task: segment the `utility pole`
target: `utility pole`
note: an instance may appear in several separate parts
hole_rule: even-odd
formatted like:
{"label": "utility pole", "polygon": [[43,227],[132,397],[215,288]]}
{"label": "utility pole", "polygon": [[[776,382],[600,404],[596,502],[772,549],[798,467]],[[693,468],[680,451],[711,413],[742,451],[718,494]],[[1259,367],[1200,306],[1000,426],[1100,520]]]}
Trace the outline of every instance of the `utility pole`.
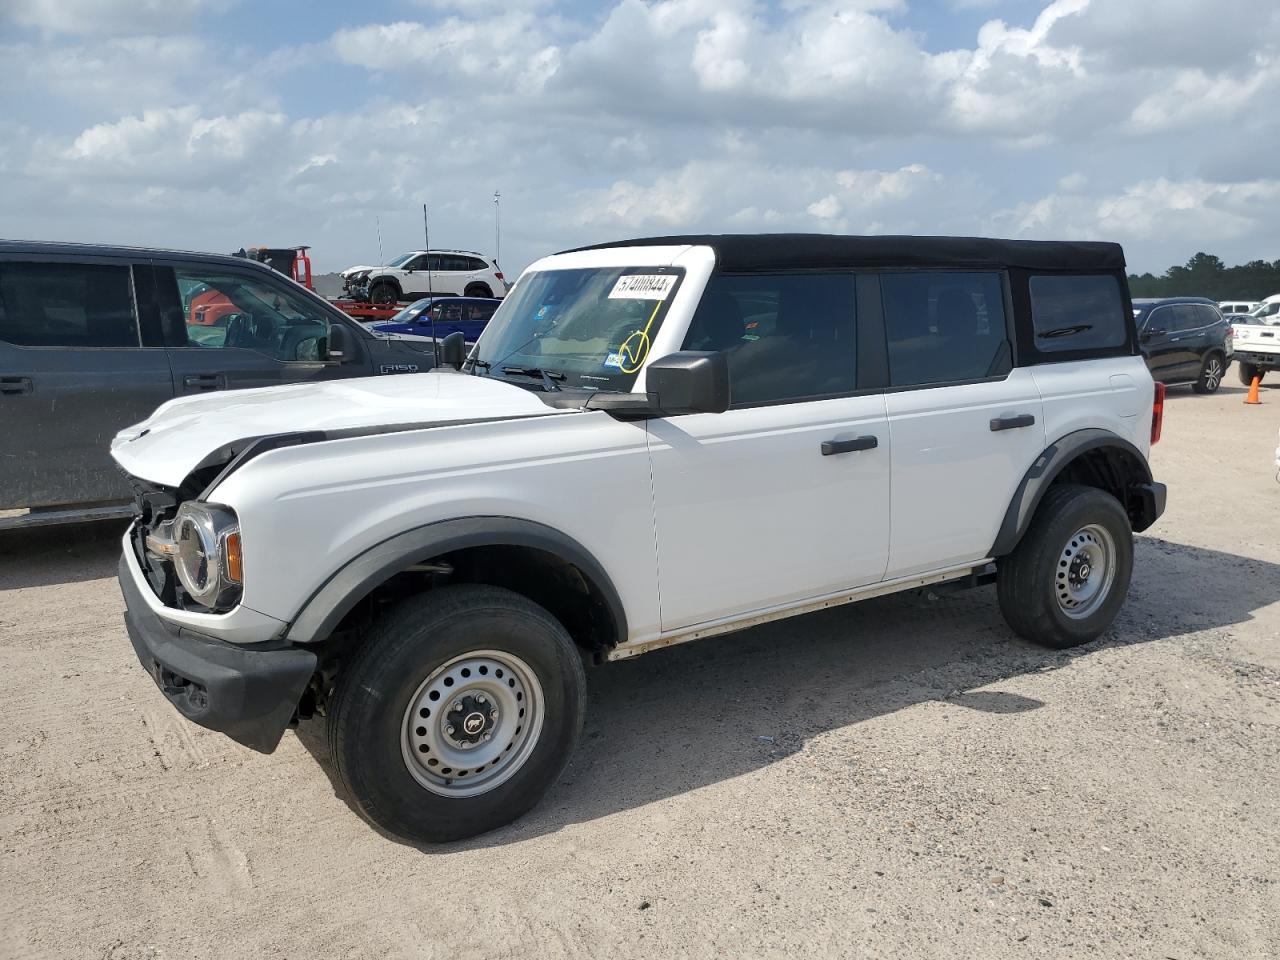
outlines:
{"label": "utility pole", "polygon": [[[429,234],[428,206],[424,203],[423,207],[424,225],[424,245],[426,250],[428,287],[428,296],[434,298],[433,280],[432,276]],[[435,323],[436,311],[434,301],[428,307],[431,324],[433,351],[433,366],[438,367],[439,363],[439,346],[436,334],[436,327]]]}
{"label": "utility pole", "polygon": [[494,261],[498,263],[499,257],[500,233],[500,194],[498,190],[495,190],[493,195],[494,213],[494,231],[495,235],[494,246]]}

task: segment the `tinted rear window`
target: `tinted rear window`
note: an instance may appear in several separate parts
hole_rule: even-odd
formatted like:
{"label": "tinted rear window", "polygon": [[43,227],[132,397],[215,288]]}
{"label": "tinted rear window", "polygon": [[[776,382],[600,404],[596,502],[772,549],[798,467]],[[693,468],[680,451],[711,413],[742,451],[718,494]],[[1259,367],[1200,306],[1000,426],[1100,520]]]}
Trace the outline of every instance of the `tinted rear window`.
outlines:
{"label": "tinted rear window", "polygon": [[1122,294],[1118,279],[1109,275],[1035,275],[1030,278],[1030,293],[1036,349],[1042,352],[1075,351],[1119,347],[1127,342],[1127,334]]}
{"label": "tinted rear window", "polygon": [[94,347],[139,347],[138,327],[135,316],[129,267],[89,264],[10,262],[0,265],[0,340],[17,345],[73,348]]}

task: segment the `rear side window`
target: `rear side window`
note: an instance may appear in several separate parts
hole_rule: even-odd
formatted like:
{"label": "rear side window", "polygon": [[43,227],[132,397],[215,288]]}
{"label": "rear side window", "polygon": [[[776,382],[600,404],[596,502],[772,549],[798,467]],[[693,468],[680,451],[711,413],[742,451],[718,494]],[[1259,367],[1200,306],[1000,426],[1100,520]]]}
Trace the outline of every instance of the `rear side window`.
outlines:
{"label": "rear side window", "polygon": [[1118,280],[1111,275],[1033,275],[1030,279],[1030,295],[1036,350],[1043,352],[1076,351],[1119,347],[1128,342],[1122,294]]}
{"label": "rear side window", "polygon": [[1007,372],[1009,352],[1002,279],[999,273],[977,273],[923,271],[880,275],[887,336],[891,386],[902,387],[981,379]]}
{"label": "rear side window", "polygon": [[96,347],[136,347],[140,345],[129,267],[91,264],[8,262],[0,265],[0,339],[14,345],[77,348]]}
{"label": "rear side window", "polygon": [[1204,304],[1196,305],[1196,309],[1200,316],[1200,326],[1208,326],[1219,322],[1222,318],[1220,312],[1212,306]]}
{"label": "rear side window", "polygon": [[462,258],[465,263],[464,269],[470,272],[474,272],[487,270],[488,266],[484,261],[477,258],[470,257]]}
{"label": "rear side window", "polygon": [[854,392],[856,382],[855,286],[853,273],[839,274],[718,275],[709,280],[687,334],[683,349],[725,352],[729,368],[733,407],[823,398]]}

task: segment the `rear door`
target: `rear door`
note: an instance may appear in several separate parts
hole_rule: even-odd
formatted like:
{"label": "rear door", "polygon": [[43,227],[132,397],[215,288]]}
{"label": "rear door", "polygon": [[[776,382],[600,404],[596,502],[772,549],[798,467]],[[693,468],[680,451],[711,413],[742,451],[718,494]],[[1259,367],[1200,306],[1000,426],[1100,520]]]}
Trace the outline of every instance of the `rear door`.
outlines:
{"label": "rear door", "polygon": [[891,535],[887,577],[892,579],[984,559],[993,545],[1005,512],[1024,473],[1046,447],[1041,395],[1028,368],[1012,369],[1012,334],[1008,316],[1005,278],[1001,272],[917,271],[881,274],[890,386],[886,399],[892,454],[893,495],[890,507]]}
{"label": "rear door", "polygon": [[263,271],[216,264],[182,263],[153,265],[151,291],[159,321],[165,333],[175,390],[180,395],[220,390],[267,386],[364,375],[371,373],[363,336],[351,324],[353,347],[362,354],[344,365],[326,360],[329,324],[342,322],[294,284]]}
{"label": "rear door", "polygon": [[117,431],[143,419],[174,394],[169,367],[157,329],[140,330],[131,265],[114,259],[13,258],[0,263],[0,458],[0,507],[36,507],[127,499],[131,491],[109,456],[109,443]]}

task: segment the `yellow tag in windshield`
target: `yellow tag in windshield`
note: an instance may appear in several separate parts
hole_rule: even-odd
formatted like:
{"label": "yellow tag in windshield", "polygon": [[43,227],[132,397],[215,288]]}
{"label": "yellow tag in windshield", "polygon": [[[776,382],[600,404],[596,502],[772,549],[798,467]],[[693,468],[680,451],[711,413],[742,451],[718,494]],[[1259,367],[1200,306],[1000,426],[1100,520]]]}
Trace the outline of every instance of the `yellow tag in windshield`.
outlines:
{"label": "yellow tag in windshield", "polygon": [[634,373],[639,370],[648,354],[651,345],[649,333],[662,303],[660,299],[656,304],[644,328],[636,331],[629,335],[623,342],[616,355],[618,368],[624,373]]}

